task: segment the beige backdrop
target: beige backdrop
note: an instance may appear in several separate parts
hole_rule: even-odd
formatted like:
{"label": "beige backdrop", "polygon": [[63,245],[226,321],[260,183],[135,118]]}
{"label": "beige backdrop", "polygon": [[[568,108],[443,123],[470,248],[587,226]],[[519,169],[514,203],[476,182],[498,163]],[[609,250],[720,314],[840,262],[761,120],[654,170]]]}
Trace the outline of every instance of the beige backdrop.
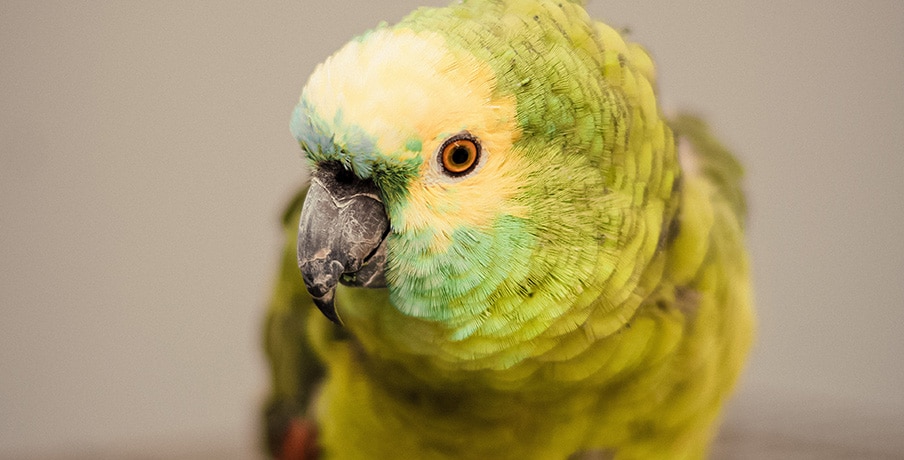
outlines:
{"label": "beige backdrop", "polygon": [[[266,370],[259,347],[259,325],[279,249],[279,209],[305,175],[297,148],[288,131],[289,113],[312,67],[354,35],[384,20],[395,21],[417,4],[443,1],[248,2],[26,1],[0,2],[0,458],[89,458],[100,455],[152,458],[254,458],[257,410],[266,386]],[[747,165],[751,211],[749,241],[753,257],[761,337],[716,456],[722,458],[749,458],[736,452],[783,452],[791,456],[901,455],[904,448],[904,237],[904,3],[897,1],[827,2],[634,2],[594,0],[591,13],[630,30],[658,58],[664,106],[700,110]]]}

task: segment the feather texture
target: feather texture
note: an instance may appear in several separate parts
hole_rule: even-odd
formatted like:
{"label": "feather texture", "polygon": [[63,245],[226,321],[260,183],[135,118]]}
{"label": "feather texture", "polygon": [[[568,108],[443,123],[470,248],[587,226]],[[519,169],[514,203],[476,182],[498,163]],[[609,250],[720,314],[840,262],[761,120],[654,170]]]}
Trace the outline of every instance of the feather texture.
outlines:
{"label": "feather texture", "polygon": [[[274,372],[274,408],[283,400],[300,415],[306,408],[323,361],[328,376],[311,417],[319,424],[324,458],[551,459],[603,452],[615,459],[703,457],[720,409],[740,373],[753,334],[746,252],[743,245],[744,206],[738,164],[696,118],[677,117],[672,126],[690,144],[680,161],[675,134],[657,107],[654,64],[642,47],[624,41],[617,31],[590,18],[579,3],[538,0],[469,0],[440,9],[419,9],[394,27],[383,26],[354,40],[314,71],[293,116],[292,129],[312,165],[332,160],[379,185],[392,231],[387,238],[387,289],[338,288],[336,301],[346,327],[340,331],[315,312],[288,258],[274,296],[267,325],[268,352]],[[434,157],[444,139],[463,130],[480,139],[485,152],[475,173],[463,178],[444,177]]]}

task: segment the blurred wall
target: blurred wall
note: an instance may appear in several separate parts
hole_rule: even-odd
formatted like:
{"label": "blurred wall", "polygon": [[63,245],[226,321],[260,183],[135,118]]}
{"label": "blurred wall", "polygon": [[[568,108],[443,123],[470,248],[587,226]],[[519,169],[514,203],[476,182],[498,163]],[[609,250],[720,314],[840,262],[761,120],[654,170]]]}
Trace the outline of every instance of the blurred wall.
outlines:
{"label": "blurred wall", "polygon": [[[0,404],[0,458],[85,455],[118,446],[138,446],[153,457],[174,457],[209,444],[223,458],[253,458],[258,407],[266,388],[267,371],[259,346],[260,325],[280,242],[278,215],[285,201],[304,178],[303,163],[288,130],[289,114],[312,67],[353,36],[383,20],[393,22],[417,5],[446,2],[353,0],[342,2],[116,2],[8,1],[0,3]],[[661,96],[666,109],[691,108],[705,115],[747,166],[751,211],[749,241],[753,257],[761,335],[739,398],[752,402],[728,416],[742,427],[771,401],[793,401],[801,405],[795,425],[817,422],[805,411],[840,405],[868,419],[875,409],[904,414],[904,338],[904,237],[904,3],[895,0],[828,4],[824,2],[615,2],[594,0],[590,12],[616,26],[630,27],[632,38],[648,46],[659,64]]]}

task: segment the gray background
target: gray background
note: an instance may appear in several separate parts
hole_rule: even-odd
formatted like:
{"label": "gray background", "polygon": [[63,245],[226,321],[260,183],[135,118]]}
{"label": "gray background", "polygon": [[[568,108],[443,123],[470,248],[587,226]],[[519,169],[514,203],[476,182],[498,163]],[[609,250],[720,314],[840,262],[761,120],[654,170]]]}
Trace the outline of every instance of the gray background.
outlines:
{"label": "gray background", "polygon": [[[152,458],[255,458],[257,410],[266,388],[266,370],[259,347],[260,322],[279,248],[278,213],[305,173],[287,126],[290,112],[312,67],[353,36],[383,20],[393,22],[417,5],[442,1],[250,2],[28,2],[0,2],[0,458],[60,458],[104,456]],[[751,213],[749,233],[759,317],[759,341],[715,454],[718,458],[904,456],[904,338],[904,238],[904,3],[898,1],[828,2],[623,2],[594,0],[590,12],[616,26],[626,26],[657,58],[663,106],[699,110],[746,164]]]}

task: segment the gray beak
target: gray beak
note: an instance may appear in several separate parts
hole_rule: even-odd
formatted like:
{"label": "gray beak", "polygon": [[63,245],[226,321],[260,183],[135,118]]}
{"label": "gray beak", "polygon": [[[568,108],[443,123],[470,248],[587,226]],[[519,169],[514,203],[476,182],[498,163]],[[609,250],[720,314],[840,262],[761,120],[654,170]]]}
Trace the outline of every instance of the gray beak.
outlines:
{"label": "gray beak", "polygon": [[334,296],[337,283],[341,282],[345,285],[376,288],[385,287],[385,239],[389,229],[389,224],[378,189],[372,180],[362,180],[336,162],[323,164],[313,175],[300,217],[297,249],[298,263],[306,287],[317,306],[325,316],[336,323],[341,323],[334,304]]}

